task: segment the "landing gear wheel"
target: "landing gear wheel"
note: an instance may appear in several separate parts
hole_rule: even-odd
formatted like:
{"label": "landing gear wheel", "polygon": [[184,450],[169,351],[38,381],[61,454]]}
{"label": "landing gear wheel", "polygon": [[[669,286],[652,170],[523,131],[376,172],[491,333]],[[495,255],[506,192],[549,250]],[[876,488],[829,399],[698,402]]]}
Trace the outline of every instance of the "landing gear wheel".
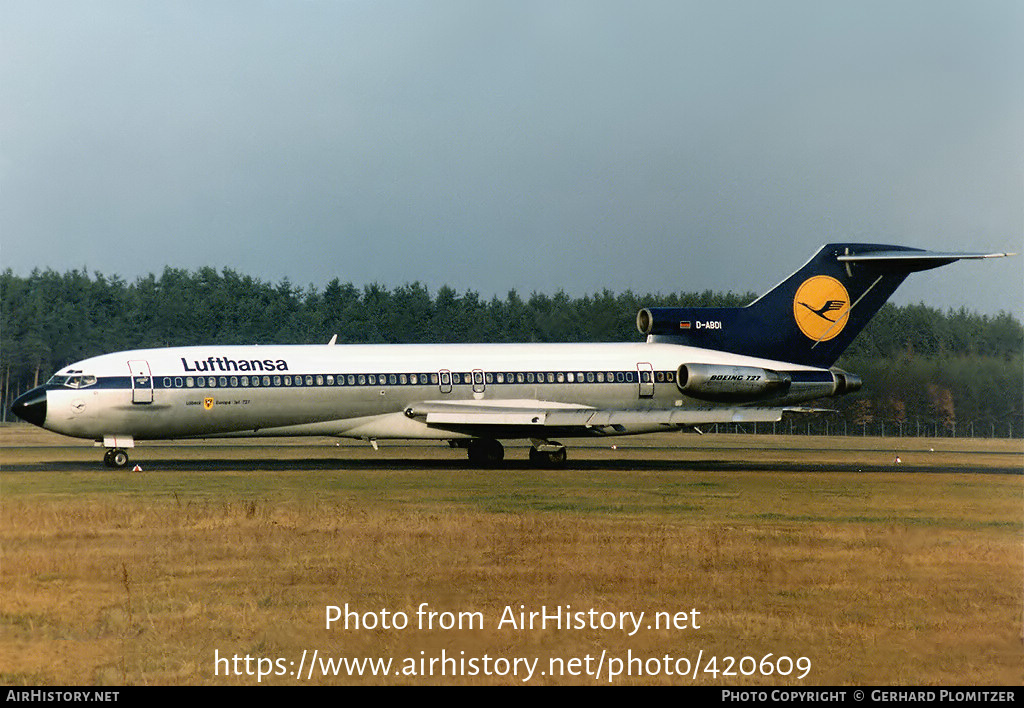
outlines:
{"label": "landing gear wheel", "polygon": [[560,446],[554,450],[540,450],[535,447],[531,447],[529,454],[529,461],[535,466],[553,468],[563,467],[567,459],[567,452],[565,446]]}
{"label": "landing gear wheel", "polygon": [[104,456],[104,464],[111,468],[118,469],[126,467],[129,461],[129,457],[127,452],[123,449],[117,448],[115,449],[108,449]]}
{"label": "landing gear wheel", "polygon": [[504,449],[501,443],[497,440],[485,439],[475,439],[470,441],[467,447],[469,460],[472,464],[484,466],[491,466],[500,463],[504,458]]}

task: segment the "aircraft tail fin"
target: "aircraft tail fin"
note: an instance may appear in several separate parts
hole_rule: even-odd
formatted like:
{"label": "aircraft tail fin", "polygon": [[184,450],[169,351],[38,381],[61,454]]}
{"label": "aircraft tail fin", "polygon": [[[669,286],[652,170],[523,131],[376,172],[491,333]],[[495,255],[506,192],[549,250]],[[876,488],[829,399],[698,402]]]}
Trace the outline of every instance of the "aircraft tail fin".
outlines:
{"label": "aircraft tail fin", "polygon": [[743,308],[645,308],[638,313],[637,326],[652,341],[669,342],[757,357],[823,367],[831,366],[872,317],[910,273],[934,268],[963,259],[991,258],[1012,255],[1005,253],[958,253],[936,252],[900,246],[873,244],[839,243],[825,245],[801,268],[752,303]]}

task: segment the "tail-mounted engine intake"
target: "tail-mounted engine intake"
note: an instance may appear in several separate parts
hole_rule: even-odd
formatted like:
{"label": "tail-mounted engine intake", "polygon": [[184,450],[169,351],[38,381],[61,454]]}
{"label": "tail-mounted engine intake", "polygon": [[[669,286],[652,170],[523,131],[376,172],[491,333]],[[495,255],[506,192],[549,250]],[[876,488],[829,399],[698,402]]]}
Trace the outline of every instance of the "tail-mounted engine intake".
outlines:
{"label": "tail-mounted engine intake", "polygon": [[674,308],[652,307],[639,310],[637,316],[637,328],[644,335],[673,335],[686,334],[695,316],[699,312],[702,316],[712,312],[711,317],[718,317],[723,312],[728,314],[732,308]]}

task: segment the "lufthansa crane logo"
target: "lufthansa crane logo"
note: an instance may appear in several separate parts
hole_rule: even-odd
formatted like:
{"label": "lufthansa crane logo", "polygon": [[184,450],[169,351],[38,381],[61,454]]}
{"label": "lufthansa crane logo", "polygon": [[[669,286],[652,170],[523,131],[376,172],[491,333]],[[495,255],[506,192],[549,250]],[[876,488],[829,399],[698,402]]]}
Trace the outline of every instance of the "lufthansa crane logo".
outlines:
{"label": "lufthansa crane logo", "polygon": [[801,332],[810,339],[816,341],[828,341],[837,336],[844,328],[848,320],[850,308],[850,299],[846,288],[837,280],[829,276],[819,275],[808,279],[802,283],[795,294],[793,306],[794,318]]}

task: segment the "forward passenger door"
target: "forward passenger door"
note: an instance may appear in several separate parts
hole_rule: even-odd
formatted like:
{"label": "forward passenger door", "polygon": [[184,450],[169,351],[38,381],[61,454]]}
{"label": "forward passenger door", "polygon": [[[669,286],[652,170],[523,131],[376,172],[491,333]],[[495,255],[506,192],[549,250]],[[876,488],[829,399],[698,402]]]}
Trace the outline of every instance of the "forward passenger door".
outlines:
{"label": "forward passenger door", "polygon": [[132,404],[148,404],[153,402],[153,381],[148,361],[142,360],[134,360],[128,362],[131,375],[132,389]]}

